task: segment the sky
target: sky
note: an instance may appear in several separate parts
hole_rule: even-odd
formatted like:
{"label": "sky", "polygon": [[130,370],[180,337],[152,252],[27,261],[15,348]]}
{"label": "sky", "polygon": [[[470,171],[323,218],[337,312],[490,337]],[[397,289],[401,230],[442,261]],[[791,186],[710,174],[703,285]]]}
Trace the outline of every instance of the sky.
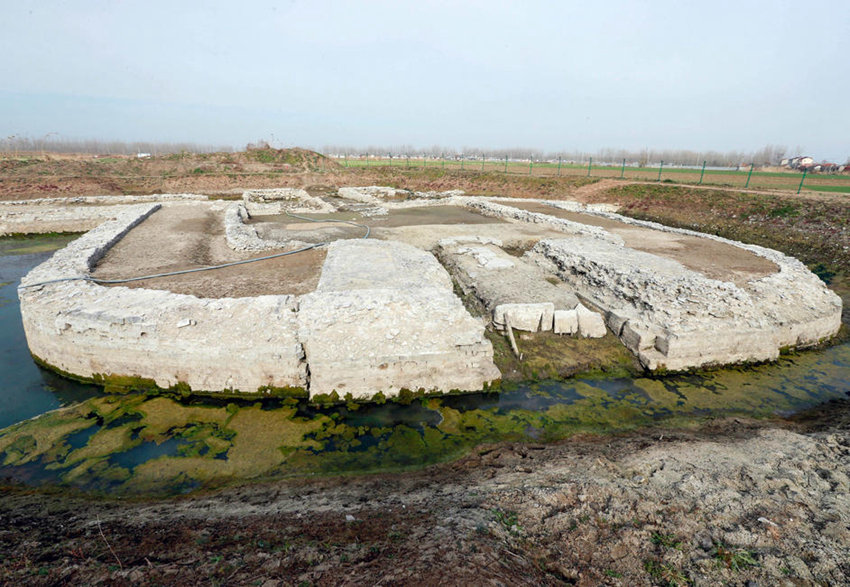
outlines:
{"label": "sky", "polygon": [[818,157],[842,162],[850,158],[850,8],[845,1],[799,2],[651,1],[608,2],[540,1],[313,1],[0,0],[0,140],[10,135],[72,139],[184,142],[241,147],[262,138],[277,147],[326,145],[507,148],[524,147],[550,151],[594,151],[604,148],[752,151],[773,143]]}

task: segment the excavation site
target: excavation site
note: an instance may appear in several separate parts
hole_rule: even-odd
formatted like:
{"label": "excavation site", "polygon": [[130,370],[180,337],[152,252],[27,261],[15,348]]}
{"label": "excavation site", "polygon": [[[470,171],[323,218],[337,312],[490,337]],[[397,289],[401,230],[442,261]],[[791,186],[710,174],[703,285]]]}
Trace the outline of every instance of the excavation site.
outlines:
{"label": "excavation site", "polygon": [[[0,514],[9,520],[7,575],[41,577],[15,561],[38,555],[50,576],[107,577],[118,583],[146,576],[165,583],[236,572],[240,581],[280,575],[306,581],[383,576],[409,560],[405,581],[427,575],[448,541],[458,545],[458,578],[475,584],[481,573],[544,584],[604,582],[611,568],[634,584],[681,567],[693,577],[795,577],[840,584],[846,531],[845,431],[850,348],[842,327],[844,276],[833,278],[808,257],[808,267],[786,252],[670,225],[693,207],[704,218],[714,194],[640,185],[636,198],[672,193],[680,204],[657,215],[670,223],[637,218],[629,185],[591,184],[550,195],[515,178],[505,190],[472,181],[398,188],[336,184],[319,175],[317,185],[196,193],[54,197],[0,202],[1,371],[10,382],[0,414],[0,479],[6,492]],[[765,231],[782,250],[788,236],[766,216]],[[721,555],[760,563],[741,570],[716,565]]]}
{"label": "excavation site", "polygon": [[[65,206],[65,214],[98,220],[97,226],[24,276],[19,287],[22,318],[30,351],[40,364],[72,377],[119,387],[151,383],[162,390],[364,400],[408,393],[433,394],[481,391],[511,378],[493,345],[509,347],[513,361],[535,361],[534,341],[544,341],[549,352],[559,344],[580,345],[600,338],[627,350],[646,372],[672,372],[776,360],[781,351],[810,347],[835,336],[841,324],[842,301],[799,261],[773,250],[620,216],[613,205],[585,205],[577,202],[466,196],[462,191],[420,192],[374,186],[341,188],[313,194],[298,188],[247,190],[239,200],[212,200],[199,196],[146,197],[123,204]],[[39,213],[38,206],[22,206],[14,221],[24,224]],[[544,363],[546,369],[569,369],[568,358]]]}

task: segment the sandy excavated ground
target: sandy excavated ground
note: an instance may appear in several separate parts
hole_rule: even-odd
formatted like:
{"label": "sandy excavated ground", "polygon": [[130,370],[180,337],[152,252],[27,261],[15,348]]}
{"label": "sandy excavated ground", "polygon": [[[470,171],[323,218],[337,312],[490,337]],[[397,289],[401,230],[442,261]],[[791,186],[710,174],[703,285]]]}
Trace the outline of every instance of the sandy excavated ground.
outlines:
{"label": "sandy excavated ground", "polygon": [[775,273],[778,269],[776,265],[770,261],[741,248],[709,239],[663,232],[630,225],[604,218],[573,212],[534,202],[522,202],[511,205],[525,210],[547,214],[572,221],[601,227],[611,233],[621,237],[628,247],[678,261],[690,269],[702,273],[708,277],[741,285],[750,280],[756,279]]}
{"label": "sandy excavated ground", "polygon": [[[229,249],[225,241],[221,211],[211,210],[206,205],[180,204],[164,208],[132,231],[101,260],[93,275],[100,279],[118,279],[225,263],[252,257]],[[675,260],[712,278],[741,284],[776,272],[775,264],[748,251],[713,240],[656,231],[586,214],[571,212],[539,203],[518,201],[511,206],[603,228],[624,239],[626,246]],[[167,277],[131,283],[126,286],[168,290],[204,297],[240,297],[265,294],[302,294],[315,290],[326,250],[317,250],[254,264],[211,272]],[[527,248],[542,238],[563,237],[561,233],[532,226],[509,224],[458,207],[440,207],[393,210],[389,216],[365,218],[349,213],[334,214],[328,217],[353,220],[372,227],[374,237],[404,241],[430,250],[439,239],[463,233],[477,234],[503,240]],[[253,219],[251,224],[265,240],[293,238],[307,242],[360,237],[362,228],[336,223],[312,223],[285,216],[261,216]]]}
{"label": "sandy excavated ground", "polygon": [[509,444],[485,447],[457,462],[402,475],[284,481],[156,502],[95,501],[58,494],[8,488],[0,505],[0,581],[10,584],[71,584],[388,585],[845,585],[850,579],[850,405],[846,400],[790,422],[716,421],[694,431],[654,429],[618,436],[577,438],[551,445]]}
{"label": "sandy excavated ground", "polygon": [[[131,231],[105,255],[93,273],[94,277],[101,279],[119,279],[225,263],[265,255],[259,253],[251,255],[234,251],[228,247],[225,240],[221,211],[212,211],[206,206],[188,204],[165,207]],[[128,287],[166,290],[203,297],[215,298],[228,297],[246,297],[265,294],[291,294],[298,295],[315,290],[326,253],[324,248],[241,266],[236,266],[213,271],[166,277],[123,284]]]}

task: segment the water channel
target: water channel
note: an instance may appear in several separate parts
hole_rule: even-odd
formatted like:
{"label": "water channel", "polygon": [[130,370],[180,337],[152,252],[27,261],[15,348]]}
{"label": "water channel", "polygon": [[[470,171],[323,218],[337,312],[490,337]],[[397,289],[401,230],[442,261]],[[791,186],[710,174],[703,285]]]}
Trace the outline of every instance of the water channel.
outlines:
{"label": "water channel", "polygon": [[411,399],[408,403],[352,404],[322,407],[287,399],[206,398],[139,394],[107,395],[100,388],[72,382],[36,366],[28,352],[20,320],[16,288],[21,277],[73,237],[0,238],[0,373],[4,382],[0,392],[0,478],[33,485],[54,484],[112,494],[167,494],[253,479],[411,469],[459,457],[483,443],[516,440],[551,442],[580,432],[609,433],[660,423],[673,426],[695,426],[708,419],[733,415],[764,417],[787,415],[847,395],[850,384],[850,343],[842,343],[822,350],[789,355],[773,364],[664,377],[577,378],[566,381],[545,381],[508,386],[497,392]]}

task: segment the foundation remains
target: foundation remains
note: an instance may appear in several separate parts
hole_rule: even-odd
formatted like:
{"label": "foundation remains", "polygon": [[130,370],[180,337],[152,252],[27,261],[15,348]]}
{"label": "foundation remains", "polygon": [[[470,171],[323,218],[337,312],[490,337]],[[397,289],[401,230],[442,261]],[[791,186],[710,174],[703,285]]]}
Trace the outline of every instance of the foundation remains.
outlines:
{"label": "foundation remains", "polygon": [[[590,337],[616,336],[649,370],[675,370],[776,358],[782,348],[802,348],[833,336],[840,328],[841,300],[800,262],[772,250],[622,217],[605,206],[589,207],[574,203],[470,197],[457,193],[417,193],[375,186],[341,189],[335,197],[317,196],[295,189],[249,191],[236,203],[210,202],[191,194],[123,199],[115,205],[99,200],[0,205],[0,230],[5,233],[94,228],[26,275],[19,290],[22,317],[30,349],[42,362],[70,375],[97,380],[151,379],[159,386],[202,391],[279,392],[358,398],[399,394],[402,390],[438,392],[479,390],[500,377],[485,329]],[[204,265],[309,248],[317,270],[278,258],[222,270],[122,284],[98,283],[100,276],[135,275],[119,263],[154,257],[155,239],[121,239],[132,230],[165,214],[182,215],[220,226],[166,251],[155,250],[163,258],[190,253]],[[266,262],[262,279],[251,280]],[[238,298],[215,294],[236,291]]]}

